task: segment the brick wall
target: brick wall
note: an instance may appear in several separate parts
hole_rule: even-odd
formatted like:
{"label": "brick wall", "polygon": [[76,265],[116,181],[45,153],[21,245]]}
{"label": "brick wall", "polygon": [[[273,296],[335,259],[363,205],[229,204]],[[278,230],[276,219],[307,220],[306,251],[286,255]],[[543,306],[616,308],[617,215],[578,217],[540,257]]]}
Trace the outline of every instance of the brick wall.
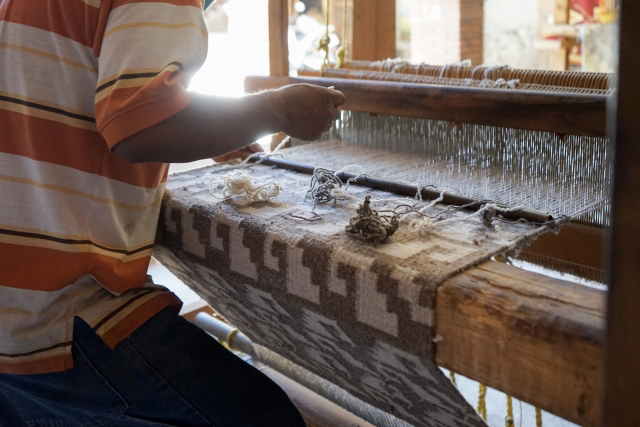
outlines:
{"label": "brick wall", "polygon": [[437,65],[441,65],[469,58],[477,65],[482,63],[483,40],[483,0],[411,0],[411,12],[410,16],[411,32],[411,62],[423,62]]}
{"label": "brick wall", "polygon": [[472,64],[478,65],[483,63],[483,20],[484,16],[483,9],[484,0],[460,0],[460,58],[464,59],[468,58],[472,60]]}

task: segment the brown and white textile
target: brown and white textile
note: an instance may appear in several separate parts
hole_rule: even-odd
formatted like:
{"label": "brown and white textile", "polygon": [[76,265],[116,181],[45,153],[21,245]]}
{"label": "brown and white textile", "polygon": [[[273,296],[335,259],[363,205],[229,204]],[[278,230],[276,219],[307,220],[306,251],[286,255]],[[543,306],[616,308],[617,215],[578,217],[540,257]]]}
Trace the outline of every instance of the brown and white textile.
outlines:
{"label": "brown and white textile", "polygon": [[[197,185],[196,180],[208,172],[221,176],[227,173],[216,166],[169,176],[159,227],[156,256],[256,344],[265,347],[341,387],[357,397],[416,426],[484,426],[483,422],[434,363],[435,298],[438,287],[444,280],[495,255],[517,247],[546,228],[529,224],[499,223],[499,227],[484,225],[478,216],[437,228],[424,238],[408,231],[407,219],[401,220],[399,229],[386,243],[374,245],[345,233],[345,227],[357,209],[358,201],[344,200],[316,207],[315,211],[322,219],[313,221],[313,203],[303,200],[310,176],[259,165],[244,170],[257,179],[273,179],[285,188],[277,198],[264,202],[251,202],[239,197],[222,200],[211,197],[207,185]],[[375,200],[399,196],[350,185],[349,192],[361,199],[368,194]],[[437,205],[428,214],[442,213],[443,218],[462,217],[470,214]],[[390,209],[402,202],[396,201],[372,203],[374,210]],[[415,202],[408,197],[404,203]]]}

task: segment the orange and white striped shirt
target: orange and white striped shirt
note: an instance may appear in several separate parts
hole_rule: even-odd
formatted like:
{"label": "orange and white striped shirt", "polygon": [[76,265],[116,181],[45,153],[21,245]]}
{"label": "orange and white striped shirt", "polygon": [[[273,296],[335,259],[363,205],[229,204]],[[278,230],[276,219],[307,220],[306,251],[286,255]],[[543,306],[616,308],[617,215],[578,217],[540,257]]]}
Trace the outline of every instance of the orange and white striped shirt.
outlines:
{"label": "orange and white striped shirt", "polygon": [[148,280],[147,273],[167,171],[165,163],[127,164],[110,150],[121,140],[170,117],[187,107],[194,97],[184,89],[207,55],[207,34],[200,0],[0,0],[0,373],[31,374],[65,370],[73,366],[71,354],[73,316],[84,318],[111,348],[164,307],[181,304],[175,295]]}

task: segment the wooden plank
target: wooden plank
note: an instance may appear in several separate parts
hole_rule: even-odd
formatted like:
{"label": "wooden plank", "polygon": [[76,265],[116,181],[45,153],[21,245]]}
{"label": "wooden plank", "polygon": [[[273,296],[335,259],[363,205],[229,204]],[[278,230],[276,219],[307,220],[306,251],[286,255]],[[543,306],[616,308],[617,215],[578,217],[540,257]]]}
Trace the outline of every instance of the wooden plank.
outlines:
{"label": "wooden plank", "polygon": [[308,427],[376,427],[326,399],[292,380],[276,371],[266,366],[261,366],[259,369],[283,389],[298,409],[303,417]]}
{"label": "wooden plank", "polygon": [[640,329],[638,319],[640,311],[640,225],[638,221],[640,202],[637,189],[640,184],[640,169],[637,164],[640,157],[640,146],[637,139],[640,134],[640,83],[637,78],[637,71],[640,67],[640,25],[640,2],[624,0],[619,15],[620,22],[618,84],[617,97],[612,103],[611,123],[613,132],[612,139],[615,143],[613,196],[612,203],[612,230],[609,253],[610,279],[607,325],[605,399],[604,426],[627,427],[640,426],[640,337]]}
{"label": "wooden plank", "polygon": [[395,47],[396,39],[396,4],[395,0],[353,0],[353,32],[350,51],[352,59],[357,60],[378,60],[396,57],[396,51]]}
{"label": "wooden plank", "polygon": [[353,31],[350,49],[352,59],[363,60],[377,60],[377,38],[375,33],[376,23],[376,18],[377,0],[353,0]]}
{"label": "wooden plank", "polygon": [[288,0],[269,0],[268,8],[269,18],[268,28],[269,36],[269,49],[270,71],[271,76],[289,76],[288,43],[287,37],[289,12],[288,7]]}
{"label": "wooden plank", "polygon": [[580,266],[598,270],[604,270],[604,256],[603,252],[604,242],[604,230],[599,227],[571,223],[564,226],[558,234],[552,233],[547,233],[541,236],[525,249],[525,253],[534,254],[566,262]]}
{"label": "wooden plank", "polygon": [[376,17],[376,60],[380,60],[396,57],[396,0],[377,0]]}
{"label": "wooden plank", "polygon": [[437,345],[436,360],[439,365],[509,394],[582,426],[597,426],[601,405],[602,346],[604,338],[604,292],[522,270],[501,263],[489,262],[448,280],[439,291],[436,308],[437,332],[443,339]]}
{"label": "wooden plank", "polygon": [[346,110],[457,122],[552,132],[563,134],[594,136],[606,136],[606,104],[608,97],[603,95],[563,94],[544,92],[530,92],[510,90],[496,90],[480,88],[456,87],[387,82],[305,77],[289,78],[250,76],[245,79],[245,91],[250,92],[297,83],[307,83],[325,86],[333,86],[345,94],[346,102],[342,108]]}

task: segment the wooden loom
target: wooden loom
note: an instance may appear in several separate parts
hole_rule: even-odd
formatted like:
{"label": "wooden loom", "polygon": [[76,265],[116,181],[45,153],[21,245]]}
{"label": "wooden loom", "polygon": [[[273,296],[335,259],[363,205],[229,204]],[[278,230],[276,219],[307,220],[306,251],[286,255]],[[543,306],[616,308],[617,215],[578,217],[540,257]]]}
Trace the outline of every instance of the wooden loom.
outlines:
{"label": "wooden loom", "polygon": [[[437,346],[436,361],[440,365],[514,396],[581,425],[592,426],[597,424],[600,413],[605,294],[490,261],[451,280],[441,288],[437,302],[438,333],[446,339]],[[606,95],[535,93],[454,87],[430,86],[413,83],[389,83],[362,79],[351,70],[327,70],[324,77],[289,78],[286,46],[287,8],[284,2],[270,1],[271,77],[249,77],[245,83],[247,92],[301,82],[337,87],[348,99],[343,109],[370,113],[423,118],[594,136],[606,136]],[[528,250],[544,255],[590,263],[591,267],[602,269],[602,231],[591,227],[576,225],[566,229],[559,235],[542,238]],[[367,68],[363,62],[345,68]],[[576,254],[572,247],[584,248],[583,254]]]}
{"label": "wooden loom", "polygon": [[[631,222],[637,199],[632,196],[633,185],[617,185],[614,191],[613,235],[607,252],[603,251],[605,239],[602,229],[580,225],[568,225],[559,235],[540,238],[528,251],[561,260],[582,263],[602,271],[608,253],[610,293],[594,290],[491,261],[451,279],[440,289],[437,303],[438,333],[446,339],[437,346],[436,359],[438,364],[583,426],[609,425],[624,426],[640,425],[640,410],[632,404],[640,400],[640,363],[637,359],[640,329],[634,326],[634,311],[638,313],[640,292],[634,279],[640,276],[637,264],[638,247],[628,243],[623,235],[638,237],[639,227]],[[604,94],[579,94],[513,91],[341,79],[332,77],[289,77],[286,35],[288,22],[287,0],[269,0],[271,76],[246,78],[246,91],[252,91],[301,82],[337,87],[348,98],[344,109],[375,114],[384,114],[593,136],[607,136],[607,102],[618,107],[616,123],[617,133],[616,179],[638,184],[632,161],[638,148],[630,144],[640,125],[633,117],[639,113],[640,87],[630,74],[639,61],[634,53],[639,46],[639,32],[632,22],[640,17],[640,6],[625,1],[621,15],[621,61],[617,100]],[[371,60],[394,55],[385,53],[379,29],[387,24],[390,1],[379,0],[366,7],[360,1],[353,1],[360,38],[377,41],[370,48],[354,40],[354,57]],[[609,322],[604,324],[608,296]],[[609,126],[613,125],[615,116],[609,114]],[[605,346],[610,357],[604,359]]]}
{"label": "wooden loom", "polygon": [[[629,426],[640,425],[640,415],[634,404],[640,399],[639,385],[640,367],[636,360],[639,330],[634,325],[639,291],[633,280],[638,276],[637,258],[638,247],[623,240],[628,237],[636,241],[640,234],[634,222],[637,201],[632,192],[638,182],[634,172],[635,147],[631,142],[638,133],[637,115],[640,90],[630,74],[639,61],[631,55],[621,55],[617,124],[619,153],[626,154],[616,156],[616,180],[627,184],[615,187],[612,249],[608,252],[613,268],[609,272],[610,294],[493,262],[489,262],[450,279],[440,288],[436,305],[437,333],[445,339],[437,345],[436,360],[438,364],[583,426],[594,426],[604,419],[604,425]],[[289,78],[286,39],[288,9],[286,0],[269,0],[271,77],[247,78],[247,92],[297,82],[305,82],[336,87],[347,95],[346,109],[368,113],[433,119],[580,135],[606,136],[606,104],[615,102],[606,94],[532,92],[394,82],[380,82],[338,78]],[[557,236],[544,236],[527,250],[545,257],[583,264],[603,271],[603,229],[580,225],[569,225]],[[384,53],[386,44],[376,29],[388,25],[390,0],[354,0],[360,36],[376,43],[353,43],[354,57],[370,60],[394,55]],[[625,3],[621,52],[636,52],[639,44],[632,22],[640,16],[639,7]],[[605,306],[609,302],[609,340],[605,342]],[[606,344],[610,358],[603,358]]]}

